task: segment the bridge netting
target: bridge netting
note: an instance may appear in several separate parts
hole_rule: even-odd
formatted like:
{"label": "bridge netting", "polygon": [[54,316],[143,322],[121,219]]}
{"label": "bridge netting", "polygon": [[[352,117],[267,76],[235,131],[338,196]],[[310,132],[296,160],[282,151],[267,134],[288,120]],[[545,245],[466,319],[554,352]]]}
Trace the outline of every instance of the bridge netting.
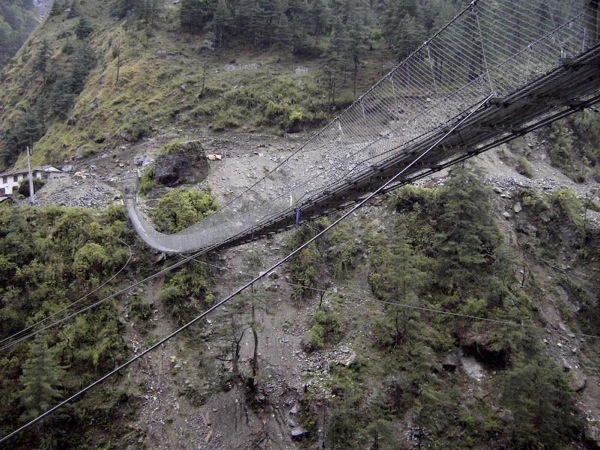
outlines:
{"label": "bridge netting", "polygon": [[[261,226],[279,217],[289,217],[288,225],[294,223],[294,217],[333,186],[350,185],[374,167],[410,153],[415,145],[454,123],[488,96],[505,97],[526,87],[568,60],[584,53],[596,45],[598,12],[596,0],[478,0],[473,2],[438,32],[423,44],[329,124],[296,149],[273,170],[220,208],[218,212],[179,233],[167,235],[158,232],[139,214],[134,199],[127,198],[128,212],[136,230],[149,245],[160,251],[175,253],[212,249],[246,234],[260,234]],[[309,158],[312,164],[303,166]]]}

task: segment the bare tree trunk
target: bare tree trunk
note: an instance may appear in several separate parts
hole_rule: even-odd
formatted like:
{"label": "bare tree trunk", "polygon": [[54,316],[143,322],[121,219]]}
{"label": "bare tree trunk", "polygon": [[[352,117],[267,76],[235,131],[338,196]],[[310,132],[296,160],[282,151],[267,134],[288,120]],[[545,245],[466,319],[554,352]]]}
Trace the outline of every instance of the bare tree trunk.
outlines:
{"label": "bare tree trunk", "polygon": [[114,84],[118,85],[119,81],[120,73],[120,68],[121,64],[120,59],[120,44],[119,47],[117,49],[117,68],[116,83]]}
{"label": "bare tree trunk", "polygon": [[254,339],[254,349],[253,353],[252,372],[254,378],[257,376],[259,368],[258,361],[258,334],[256,329],[256,325],[255,306],[253,298],[251,308],[252,316],[252,320],[251,327]]}
{"label": "bare tree trunk", "polygon": [[205,86],[206,82],[207,64],[206,60],[203,65],[203,69],[201,81],[201,85],[200,92],[198,96],[198,99],[202,98],[204,94]]}

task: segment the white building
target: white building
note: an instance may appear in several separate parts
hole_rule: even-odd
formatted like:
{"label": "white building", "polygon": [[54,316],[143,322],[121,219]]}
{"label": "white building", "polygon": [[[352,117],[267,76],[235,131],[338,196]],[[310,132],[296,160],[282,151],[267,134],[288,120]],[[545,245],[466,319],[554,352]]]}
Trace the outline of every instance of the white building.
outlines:
{"label": "white building", "polygon": [[[13,170],[0,173],[0,195],[11,195],[17,192],[19,186],[28,179],[28,170],[24,169],[19,170]],[[41,179],[51,179],[64,177],[68,175],[56,168],[51,166],[45,166],[32,169],[32,174],[34,178]]]}

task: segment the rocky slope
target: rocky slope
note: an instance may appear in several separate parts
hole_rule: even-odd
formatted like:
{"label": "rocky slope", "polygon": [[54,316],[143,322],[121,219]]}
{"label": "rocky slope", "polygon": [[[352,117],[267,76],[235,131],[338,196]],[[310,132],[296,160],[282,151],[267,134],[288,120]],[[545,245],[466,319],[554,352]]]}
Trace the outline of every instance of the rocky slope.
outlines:
{"label": "rocky slope", "polygon": [[[326,397],[330,395],[333,367],[350,365],[358,356],[363,359],[373,325],[381,311],[368,285],[366,268],[360,268],[350,283],[332,280],[331,294],[341,293],[344,299],[342,309],[345,320],[350,324],[339,344],[309,353],[303,344],[315,313],[322,305],[323,298],[317,290],[304,305],[293,304],[290,277],[281,271],[258,286],[253,293],[260,299],[256,315],[260,378],[258,390],[250,393],[229,376],[233,370],[227,348],[231,336],[229,308],[240,309],[238,330],[247,330],[239,336],[241,371],[248,377],[253,358],[253,338],[247,327],[249,311],[247,302],[226,308],[196,330],[202,337],[202,357],[192,351],[194,340],[178,340],[145,359],[133,376],[133,383],[147,386],[147,393],[142,396],[139,416],[130,423],[132,434],[125,439],[133,445],[144,443],[155,448],[170,448],[174,441],[209,449],[250,448],[253,442],[280,448],[300,448],[299,441],[324,442],[323,429],[307,438],[303,395],[307,390]],[[600,383],[595,362],[596,342],[574,334],[582,330],[565,315],[564,304],[576,311],[579,307],[567,293],[560,290],[546,293],[537,306],[539,325],[544,331],[547,354],[569,374],[572,390],[579,392],[580,410],[585,413],[587,443],[598,441]],[[77,176],[47,184],[38,194],[39,203],[99,207],[119,199],[119,180],[152,164],[164,145],[171,141],[172,134],[71,163]],[[511,150],[505,147],[485,154],[474,161],[484,170],[486,182],[495,190],[494,213],[511,245],[519,245],[521,229],[527,226],[520,193],[524,187],[543,193],[570,189],[580,198],[600,203],[598,184],[593,181],[586,184],[576,183],[548,164],[542,154],[530,159],[533,176],[520,175],[510,163]],[[252,134],[222,134],[206,133],[194,136],[207,152],[225,155],[221,161],[209,161],[209,175],[201,185],[209,185],[218,199],[225,201],[234,191],[241,189],[294,146],[298,137],[293,140]],[[215,255],[213,262],[216,298],[223,297],[246,279],[281,257],[287,236],[282,235]],[[497,374],[476,356],[460,352],[457,358],[443,364],[456,367],[463,387],[482,397],[488,396]],[[563,275],[592,289],[594,272],[582,267],[571,273],[566,258],[557,268],[527,267],[529,271],[550,279]],[[156,287],[148,286],[145,290],[146,299],[156,307],[151,320],[156,324],[150,333],[157,338],[164,336],[174,326],[156,296]],[[374,219],[384,231],[388,210],[381,204],[367,208],[361,221],[354,219],[354,227]],[[409,448],[421,444],[409,422],[402,425]],[[446,174],[441,173],[419,183],[425,186],[443,186]],[[142,348],[144,338],[133,334],[127,338],[134,354]],[[598,227],[600,216],[597,210],[589,210],[586,216],[590,227]],[[315,419],[323,422],[327,416],[325,408]],[[248,267],[249,255],[257,258],[258,263]],[[300,165],[310,164],[310,154]],[[225,387],[215,394],[216,384]],[[337,301],[325,296],[326,304]],[[365,302],[375,309],[365,311]]]}

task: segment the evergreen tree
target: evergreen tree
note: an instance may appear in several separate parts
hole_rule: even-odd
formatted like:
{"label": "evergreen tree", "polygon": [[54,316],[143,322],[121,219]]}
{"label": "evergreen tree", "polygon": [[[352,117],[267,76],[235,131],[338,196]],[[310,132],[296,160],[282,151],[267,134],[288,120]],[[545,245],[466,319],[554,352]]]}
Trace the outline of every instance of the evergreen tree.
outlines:
{"label": "evergreen tree", "polygon": [[369,281],[376,296],[387,303],[386,308],[387,313],[378,323],[378,332],[380,344],[384,346],[397,346],[416,331],[416,320],[419,316],[419,312],[409,307],[417,304],[418,296],[427,284],[427,274],[422,269],[428,262],[426,258],[417,254],[412,248],[408,240],[406,228],[401,224],[395,233],[392,243],[376,255],[374,259],[374,270],[369,276]]}
{"label": "evergreen tree", "polygon": [[0,69],[4,65],[5,61],[16,53],[31,32],[38,25],[38,17],[34,10],[30,0],[2,0],[0,3]]}
{"label": "evergreen tree", "polygon": [[50,56],[50,50],[48,42],[46,39],[43,39],[39,50],[36,56],[35,63],[36,68],[38,72],[42,74],[45,79],[47,72],[48,64]]}
{"label": "evergreen tree", "polygon": [[161,0],[115,0],[111,14],[112,15],[120,19],[127,18],[141,22],[145,22],[146,25],[154,24],[157,18],[161,8],[162,2]]}
{"label": "evergreen tree", "polygon": [[232,21],[232,14],[230,8],[225,0],[218,0],[213,20],[215,33],[215,43],[217,47],[224,45],[225,41],[225,37],[229,28],[231,27]]}
{"label": "evergreen tree", "polygon": [[124,18],[131,14],[139,3],[139,0],[115,0],[113,8],[111,12],[112,15],[120,19]]}
{"label": "evergreen tree", "polygon": [[75,31],[77,38],[81,40],[84,39],[93,32],[93,27],[91,23],[87,17],[83,16],[82,16],[79,21],[78,23]]}
{"label": "evergreen tree", "polygon": [[80,4],[78,0],[73,0],[71,6],[67,15],[67,19],[70,19],[81,16],[81,8]]}
{"label": "evergreen tree", "polygon": [[96,65],[96,57],[94,51],[88,44],[84,42],[76,48],[74,55],[73,61],[71,83],[71,93],[78,94],[84,89],[86,79],[89,73]]}
{"label": "evergreen tree", "polygon": [[331,36],[325,59],[325,71],[327,78],[331,105],[335,107],[336,99],[346,66],[345,62],[346,50],[349,46],[349,41],[346,28],[338,17],[334,22]]}
{"label": "evergreen tree", "polygon": [[313,17],[310,13],[310,7],[306,0],[290,0],[287,13],[290,18],[290,26],[292,30],[292,35],[293,53],[299,55],[310,55],[315,53],[316,49],[316,40],[312,32],[315,27],[311,20]]}
{"label": "evergreen tree", "polygon": [[48,94],[46,103],[47,105],[47,113],[50,118],[59,118],[63,119],[67,117],[70,109],[75,98],[75,94],[73,92],[72,73],[59,73]]}
{"label": "evergreen tree", "polygon": [[244,41],[246,42],[250,41],[250,37],[248,35],[248,31],[251,29],[254,18],[255,10],[255,2],[252,0],[240,0],[237,3],[237,8],[235,9],[235,13],[234,17],[236,34],[244,36]]}
{"label": "evergreen tree", "polygon": [[251,20],[251,33],[253,37],[254,47],[269,46],[271,45],[274,39],[275,30],[273,25],[274,23],[274,19],[278,13],[277,0],[258,0],[256,4],[254,13]]}
{"label": "evergreen tree", "polygon": [[451,291],[463,292],[484,274],[490,272],[495,257],[494,253],[501,241],[499,231],[490,213],[490,194],[489,190],[475,173],[465,168],[459,168],[454,170],[450,179],[442,191],[440,197],[444,209],[438,220],[439,232],[437,236],[439,252],[437,260],[439,273],[438,278],[445,287]]}
{"label": "evergreen tree", "polygon": [[385,38],[399,60],[407,56],[419,45],[424,41],[427,35],[425,27],[419,20],[419,13],[417,3],[413,0],[399,0],[391,3],[384,11],[383,20],[383,29]]}
{"label": "evergreen tree", "polygon": [[27,360],[23,366],[23,372],[20,378],[20,381],[23,387],[19,393],[21,405],[25,409],[20,418],[24,423],[36,417],[53,406],[54,402],[60,395],[59,389],[63,371],[54,360],[53,353],[48,347],[46,339],[43,335],[38,335],[30,346]]}
{"label": "evergreen tree", "polygon": [[505,376],[503,386],[503,402],[512,412],[515,418],[509,423],[510,437],[513,448],[531,448],[560,449],[568,447],[569,438],[575,438],[581,428],[580,418],[575,406],[575,401],[566,383],[563,375],[555,365],[541,356],[537,356],[533,360],[525,362],[511,370]]}
{"label": "evergreen tree", "polygon": [[182,0],[180,10],[180,21],[182,29],[189,32],[196,33],[202,32],[206,24],[212,19],[213,14],[208,0]]}
{"label": "evergreen tree", "polygon": [[351,60],[353,69],[353,92],[355,99],[357,94],[357,84],[359,68],[367,50],[368,30],[366,22],[368,16],[367,9],[361,0],[354,0],[349,2],[349,6],[347,26],[348,34],[348,48],[347,46],[348,59]]}
{"label": "evergreen tree", "polygon": [[293,48],[292,34],[290,28],[289,20],[284,12],[280,12],[275,25],[275,41],[277,46],[280,50],[288,52],[292,50]]}
{"label": "evergreen tree", "polygon": [[40,113],[38,109],[34,107],[29,107],[24,113],[9,133],[7,145],[8,151],[4,156],[4,161],[6,165],[12,165],[16,160],[18,156],[21,152],[25,151],[28,145],[31,149],[34,143],[41,138],[45,131],[43,123],[40,117]]}
{"label": "evergreen tree", "polygon": [[53,3],[49,13],[50,16],[56,16],[65,11],[66,5],[64,0],[55,0]]}
{"label": "evergreen tree", "polygon": [[318,35],[318,36],[327,34],[331,29],[333,18],[331,8],[326,0],[313,0],[309,12],[311,16],[311,21],[314,25],[313,34]]}

